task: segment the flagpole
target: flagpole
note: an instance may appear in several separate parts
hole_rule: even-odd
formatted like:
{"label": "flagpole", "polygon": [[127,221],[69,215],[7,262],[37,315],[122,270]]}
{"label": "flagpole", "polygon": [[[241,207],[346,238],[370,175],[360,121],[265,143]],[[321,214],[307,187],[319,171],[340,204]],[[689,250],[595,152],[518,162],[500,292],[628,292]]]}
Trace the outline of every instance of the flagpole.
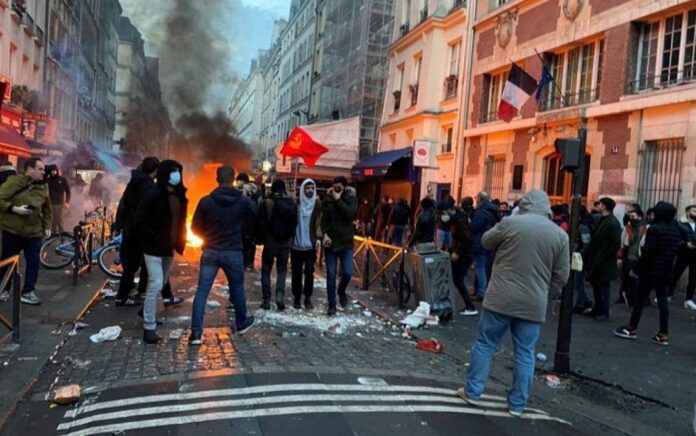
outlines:
{"label": "flagpole", "polygon": [[[546,64],[546,63],[541,55],[536,48],[534,50],[537,56],[542,64],[543,67],[547,69],[553,78],[552,82],[553,82],[556,89],[564,102],[566,101],[566,97],[557,82],[555,77],[551,74],[551,70]],[[542,78],[543,76],[543,70],[542,72]]]}

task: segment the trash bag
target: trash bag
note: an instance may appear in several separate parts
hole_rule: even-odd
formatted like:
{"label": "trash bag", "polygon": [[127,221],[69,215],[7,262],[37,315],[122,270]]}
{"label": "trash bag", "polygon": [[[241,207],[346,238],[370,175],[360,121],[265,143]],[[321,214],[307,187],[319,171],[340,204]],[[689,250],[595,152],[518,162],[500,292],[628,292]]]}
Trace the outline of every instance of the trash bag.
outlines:
{"label": "trash bag", "polygon": [[90,340],[94,343],[99,343],[109,341],[113,341],[117,339],[120,335],[122,330],[120,326],[109,326],[111,327],[106,327],[102,329],[97,333],[90,336]]}

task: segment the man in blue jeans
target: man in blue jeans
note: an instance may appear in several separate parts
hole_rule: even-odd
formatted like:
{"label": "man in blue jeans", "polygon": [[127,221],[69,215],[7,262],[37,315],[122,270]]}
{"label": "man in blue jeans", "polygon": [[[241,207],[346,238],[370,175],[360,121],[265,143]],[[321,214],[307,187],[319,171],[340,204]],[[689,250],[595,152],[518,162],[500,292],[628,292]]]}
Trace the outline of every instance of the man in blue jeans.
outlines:
{"label": "man in blue jeans", "polygon": [[519,214],[505,219],[482,236],[481,243],[484,249],[496,252],[493,272],[483,305],[478,334],[471,351],[471,360],[465,387],[457,389],[457,395],[470,405],[478,405],[488,377],[493,357],[500,341],[507,330],[511,330],[514,347],[513,385],[508,394],[508,410],[512,416],[521,416],[530,394],[534,375],[535,348],[540,332],[541,325],[545,320],[549,293],[559,292],[568,280],[570,268],[568,235],[550,220],[551,213],[549,199],[545,191],[533,190],[525,195],[519,206]]}
{"label": "man in blue jeans", "polygon": [[481,239],[483,234],[494,226],[499,221],[498,209],[490,200],[489,195],[485,192],[478,193],[478,205],[473,214],[470,225],[473,241],[473,252],[476,265],[475,286],[475,292],[477,299],[483,299],[485,293],[488,285],[489,273],[491,269],[492,253],[484,248],[481,243]]}
{"label": "man in blue jeans", "polygon": [[349,187],[345,177],[339,176],[334,179],[332,188],[329,189],[322,203],[322,214],[321,227],[325,251],[327,278],[328,309],[327,313],[330,317],[336,314],[336,296],[337,260],[341,261],[342,275],[338,290],[338,294],[341,305],[344,309],[347,305],[346,290],[353,272],[353,240],[355,228],[353,223],[357,212],[357,200],[355,188]]}
{"label": "man in blue jeans", "polygon": [[193,303],[191,334],[189,338],[189,345],[198,345],[202,344],[203,320],[208,296],[219,269],[223,270],[228,280],[230,299],[234,306],[235,314],[235,325],[237,334],[243,334],[253,327],[255,320],[253,316],[247,316],[247,306],[244,285],[244,268],[242,234],[242,228],[246,218],[257,214],[256,205],[241,192],[233,187],[234,169],[228,165],[217,169],[217,180],[219,187],[200,201],[194,214],[192,225],[192,231],[204,240],[203,251],[201,256],[198,288]]}

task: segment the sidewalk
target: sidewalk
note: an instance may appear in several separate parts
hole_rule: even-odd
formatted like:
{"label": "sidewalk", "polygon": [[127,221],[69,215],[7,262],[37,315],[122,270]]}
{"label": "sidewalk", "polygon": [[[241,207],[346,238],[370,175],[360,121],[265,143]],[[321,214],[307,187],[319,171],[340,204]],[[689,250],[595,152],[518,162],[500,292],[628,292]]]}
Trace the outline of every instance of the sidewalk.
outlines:
{"label": "sidewalk", "polygon": [[[43,302],[40,306],[21,305],[21,343],[17,345],[12,343],[0,344],[0,419],[0,429],[12,413],[18,402],[23,400],[41,371],[58,345],[68,336],[71,326],[60,324],[73,322],[83,311],[101,289],[106,280],[104,275],[97,270],[81,277],[78,286],[74,287],[72,283],[72,275],[62,270],[56,271],[48,270],[41,268],[36,293]],[[11,319],[11,301],[0,302],[0,313]]]}
{"label": "sidewalk", "polygon": [[[696,312],[683,309],[683,296],[677,296],[670,305],[670,345],[666,347],[650,343],[649,338],[657,330],[658,312],[655,306],[646,308],[636,341],[623,340],[613,337],[612,329],[626,323],[630,313],[628,307],[612,304],[612,317],[610,322],[599,322],[583,316],[574,316],[571,349],[571,375],[564,377],[561,389],[551,389],[544,384],[543,376],[552,372],[560,303],[550,303],[546,322],[543,327],[537,351],[547,356],[546,363],[537,362],[537,379],[533,393],[534,397],[553,401],[572,402],[576,411],[609,426],[626,429],[631,434],[648,433],[691,434],[696,396],[696,346],[694,340],[696,329]],[[470,350],[476,335],[479,317],[466,317],[455,314],[453,321],[447,324],[413,331],[415,337],[422,339],[435,338],[444,342],[445,353],[465,362],[469,361]],[[352,295],[373,311],[396,322],[406,316],[406,311],[398,311],[396,294],[379,291],[361,291],[352,286]],[[510,383],[512,370],[512,344],[508,335],[500,345],[492,373],[492,379],[504,384]],[[630,417],[638,427],[631,429],[622,417]]]}

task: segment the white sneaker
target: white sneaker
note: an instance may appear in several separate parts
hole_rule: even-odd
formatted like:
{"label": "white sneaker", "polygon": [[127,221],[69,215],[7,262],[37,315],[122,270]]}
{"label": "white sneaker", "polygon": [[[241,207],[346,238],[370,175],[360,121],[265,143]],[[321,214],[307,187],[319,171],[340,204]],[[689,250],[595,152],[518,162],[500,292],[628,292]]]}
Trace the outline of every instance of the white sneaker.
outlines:
{"label": "white sneaker", "polygon": [[478,310],[474,309],[470,310],[471,309],[464,309],[458,312],[459,315],[468,316],[475,316],[479,314]]}
{"label": "white sneaker", "polygon": [[39,305],[42,303],[40,299],[36,296],[34,292],[30,292],[28,293],[23,293],[21,297],[21,302],[25,304],[34,305]]}
{"label": "white sneaker", "polygon": [[696,303],[693,299],[689,299],[691,300],[687,300],[684,304],[685,309],[696,310]]}
{"label": "white sneaker", "polygon": [[511,410],[513,409],[508,409],[508,412],[511,416],[519,418],[520,417],[522,417],[523,413],[524,412],[517,411]]}

